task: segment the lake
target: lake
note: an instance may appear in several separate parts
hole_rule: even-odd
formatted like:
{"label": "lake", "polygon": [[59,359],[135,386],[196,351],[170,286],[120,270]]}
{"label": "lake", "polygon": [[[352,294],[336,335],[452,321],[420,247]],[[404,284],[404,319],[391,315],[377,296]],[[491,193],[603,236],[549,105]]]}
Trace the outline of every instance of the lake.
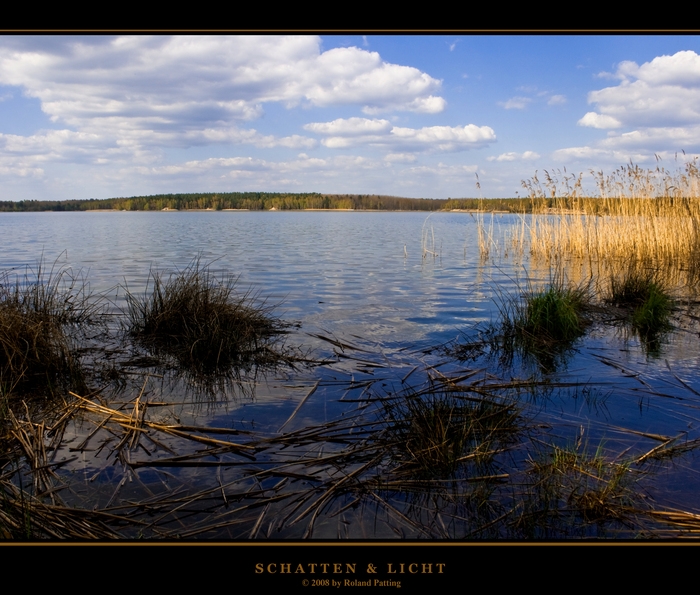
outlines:
{"label": "lake", "polygon": [[[37,262],[81,272],[93,292],[104,296],[115,321],[126,306],[125,288],[136,295],[146,291],[151,271],[182,271],[197,258],[216,274],[235,274],[238,288],[266,301],[280,318],[294,324],[283,343],[313,363],[244,370],[235,381],[204,387],[170,369],[137,363],[144,354],[132,346],[117,345],[118,322],[113,322],[109,353],[92,350],[83,357],[120,373],[120,380],[97,387],[83,409],[77,410],[48,437],[53,484],[63,506],[123,517],[112,529],[122,537],[233,539],[360,538],[364,539],[654,537],[678,534],[679,529],[647,514],[619,520],[606,497],[621,507],[700,514],[700,463],[694,449],[700,437],[699,341],[693,304],[678,305],[674,327],[651,352],[622,325],[596,324],[551,366],[502,357],[484,337],[508,298],[549,280],[550,270],[509,254],[503,242],[486,260],[480,255],[476,216],[466,213],[233,211],[229,212],[129,212],[0,214],[0,270],[36,268]],[[408,405],[418,396],[451,415],[473,415],[470,403],[488,393],[491,414],[504,418],[485,458],[465,446],[443,478],[417,471],[410,446],[418,413]],[[568,479],[543,496],[539,491],[553,462],[564,453],[571,458]],[[561,509],[543,525],[538,520],[543,503],[563,499],[582,501],[575,512]],[[495,215],[497,231],[519,223],[517,215]],[[51,412],[47,426],[62,417]]]}

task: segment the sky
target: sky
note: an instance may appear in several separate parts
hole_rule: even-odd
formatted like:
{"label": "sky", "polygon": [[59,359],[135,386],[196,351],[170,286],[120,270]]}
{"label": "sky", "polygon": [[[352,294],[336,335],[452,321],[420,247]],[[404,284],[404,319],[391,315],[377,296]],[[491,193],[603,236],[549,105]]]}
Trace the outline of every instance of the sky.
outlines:
{"label": "sky", "polygon": [[610,172],[630,161],[650,169],[658,163],[673,171],[700,154],[700,35],[347,35],[307,36],[0,36],[0,200],[57,200],[120,197],[166,193],[252,191],[378,194],[420,198],[509,197],[528,195],[521,183],[546,170],[564,175],[584,173],[584,188],[595,189],[590,170]]}

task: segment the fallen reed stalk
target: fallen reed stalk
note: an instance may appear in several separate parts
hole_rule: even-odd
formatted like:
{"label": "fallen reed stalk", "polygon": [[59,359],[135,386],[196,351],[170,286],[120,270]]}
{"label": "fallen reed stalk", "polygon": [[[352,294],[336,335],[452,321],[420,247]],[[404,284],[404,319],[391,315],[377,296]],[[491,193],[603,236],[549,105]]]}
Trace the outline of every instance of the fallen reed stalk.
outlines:
{"label": "fallen reed stalk", "polygon": [[[321,538],[335,532],[351,539],[381,527],[400,537],[437,539],[492,538],[630,537],[659,524],[638,497],[637,480],[647,463],[683,453],[667,437],[643,434],[663,446],[643,453],[589,452],[580,439],[571,448],[553,445],[551,432],[529,415],[521,391],[551,388],[551,383],[500,379],[485,371],[428,367],[412,371],[396,391],[384,382],[365,383],[348,380],[348,390],[361,397],[349,400],[345,416],[280,434],[276,425],[267,432],[168,423],[152,420],[155,409],[149,401],[145,383],[128,404],[107,406],[77,395],[68,408],[78,423],[93,423],[97,429],[78,445],[76,439],[55,448],[88,451],[104,464],[90,479],[102,487],[95,513],[79,508],[96,506],[79,495],[46,457],[49,438],[66,419],[61,413],[52,427],[17,420],[30,440],[28,449],[18,445],[14,461],[6,462],[0,471],[0,533],[17,539],[27,535],[76,538],[80,522],[85,521],[84,538],[214,538],[221,539],[282,538]],[[64,498],[72,503],[61,508],[46,504],[54,489],[67,485]],[[49,474],[43,484],[23,479],[54,470],[59,480]],[[305,402],[328,387],[321,381]]]}
{"label": "fallen reed stalk", "polygon": [[[255,449],[251,446],[207,437],[194,432],[206,433],[211,430],[205,427],[199,428],[191,426],[182,426],[178,424],[165,424],[146,420],[139,411],[138,400],[135,404],[131,414],[125,413],[119,410],[110,408],[88,400],[75,393],[69,393],[80,401],[80,409],[105,416],[107,420],[117,424],[126,431],[122,440],[125,444],[128,440],[132,439],[135,433],[144,428],[151,429],[211,446],[224,447],[249,458],[254,459],[250,452]],[[211,433],[230,433],[232,431],[214,428]],[[124,445],[120,444],[115,450],[118,450]],[[140,410],[145,411],[145,406]]]}

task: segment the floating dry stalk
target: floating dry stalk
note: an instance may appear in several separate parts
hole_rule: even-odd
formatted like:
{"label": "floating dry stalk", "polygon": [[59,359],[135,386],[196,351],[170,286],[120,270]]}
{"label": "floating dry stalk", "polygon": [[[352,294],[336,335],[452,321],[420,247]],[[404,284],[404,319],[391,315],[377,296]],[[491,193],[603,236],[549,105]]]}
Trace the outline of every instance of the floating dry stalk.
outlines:
{"label": "floating dry stalk", "polygon": [[273,349],[279,334],[283,332],[285,325],[272,315],[272,307],[260,302],[250,293],[238,294],[236,290],[236,278],[229,275],[214,276],[207,265],[203,266],[197,258],[184,271],[170,275],[165,281],[160,273],[152,271],[146,293],[141,297],[126,291],[128,327],[130,334],[154,353],[172,357],[178,365],[196,374],[207,375],[226,373],[235,367],[261,363],[278,362],[282,356]]}

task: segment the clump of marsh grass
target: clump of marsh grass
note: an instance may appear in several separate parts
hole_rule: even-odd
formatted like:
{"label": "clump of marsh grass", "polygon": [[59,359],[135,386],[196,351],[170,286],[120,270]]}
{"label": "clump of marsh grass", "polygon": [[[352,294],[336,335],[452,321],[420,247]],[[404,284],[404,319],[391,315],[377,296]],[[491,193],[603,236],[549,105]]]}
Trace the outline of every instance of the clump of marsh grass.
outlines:
{"label": "clump of marsh grass", "polygon": [[472,463],[483,467],[492,459],[499,446],[511,440],[521,427],[519,409],[511,402],[492,396],[482,396],[463,389],[451,389],[443,386],[430,391],[402,393],[387,403],[386,407],[390,424],[388,430],[390,448],[401,466],[395,471],[415,477],[430,479],[436,478],[445,479],[454,475],[461,464]]}
{"label": "clump of marsh grass", "polygon": [[522,514],[516,517],[511,527],[532,537],[602,535],[607,527],[617,525],[629,528],[638,512],[640,496],[634,488],[636,481],[630,463],[606,459],[601,445],[591,455],[586,447],[579,442],[574,446],[564,447],[552,446],[550,451],[529,462],[530,466],[528,473],[531,485],[523,501],[524,508]]}
{"label": "clump of marsh grass", "polygon": [[643,303],[633,311],[632,322],[634,328],[643,336],[653,335],[670,328],[670,324],[668,320],[672,309],[672,303],[670,298],[663,289],[655,285],[651,285],[647,296]]}
{"label": "clump of marsh grass", "polygon": [[128,332],[139,342],[155,354],[172,357],[179,366],[197,375],[206,376],[229,373],[233,368],[254,364],[280,361],[281,355],[273,349],[276,339],[286,326],[272,315],[272,308],[249,293],[239,294],[236,290],[236,278],[229,275],[216,276],[196,258],[184,271],[172,274],[165,280],[160,273],[152,271],[146,292],[142,295],[135,295],[126,290]]}
{"label": "clump of marsh grass", "polygon": [[526,296],[524,305],[519,310],[520,315],[516,323],[516,331],[527,341],[569,342],[579,337],[583,332],[585,324],[581,313],[586,305],[585,293],[577,288],[550,285],[542,290],[534,292]]}
{"label": "clump of marsh grass", "polygon": [[586,329],[593,321],[593,313],[596,308],[591,278],[574,285],[561,270],[550,272],[550,279],[548,283],[538,287],[528,280],[526,288],[518,288],[517,292],[507,293],[499,290],[495,303],[499,316],[498,320],[475,328],[478,337],[465,336],[466,341],[457,341],[445,346],[446,352],[462,361],[477,360],[483,357],[496,358],[501,366],[511,368],[517,359],[527,367],[534,362],[539,369],[547,373],[555,370],[566,361],[574,346],[575,341],[585,333]]}
{"label": "clump of marsh grass", "polygon": [[546,286],[536,289],[530,285],[520,297],[508,296],[502,298],[499,307],[501,317],[500,326],[494,336],[498,338],[500,347],[508,351],[518,351],[523,355],[543,356],[564,350],[570,347],[576,339],[583,335],[590,321],[587,315],[592,303],[592,295],[590,283],[575,285],[569,283],[563,274],[557,272]]}
{"label": "clump of marsh grass", "polygon": [[658,336],[671,329],[670,318],[673,307],[673,301],[665,284],[657,270],[649,266],[644,267],[632,262],[621,274],[610,274],[610,289],[606,301],[612,305],[622,309],[633,329],[645,343],[653,342]]}
{"label": "clump of marsh grass", "polygon": [[56,264],[48,273],[44,269],[43,262],[39,262],[35,271],[28,269],[23,276],[9,271],[0,274],[0,395],[6,398],[13,396],[53,396],[56,390],[72,387],[81,389],[84,385],[84,375],[76,351],[77,332],[97,320],[100,309],[99,301],[92,300],[85,279],[66,268],[56,269]]}

